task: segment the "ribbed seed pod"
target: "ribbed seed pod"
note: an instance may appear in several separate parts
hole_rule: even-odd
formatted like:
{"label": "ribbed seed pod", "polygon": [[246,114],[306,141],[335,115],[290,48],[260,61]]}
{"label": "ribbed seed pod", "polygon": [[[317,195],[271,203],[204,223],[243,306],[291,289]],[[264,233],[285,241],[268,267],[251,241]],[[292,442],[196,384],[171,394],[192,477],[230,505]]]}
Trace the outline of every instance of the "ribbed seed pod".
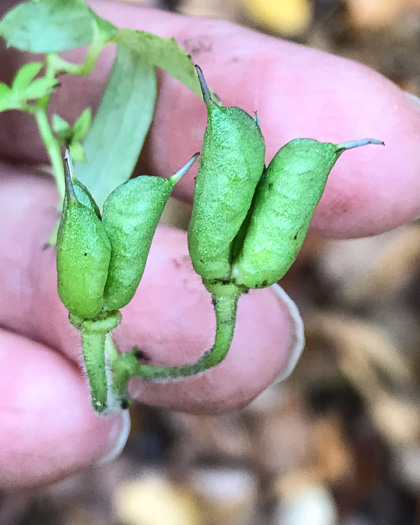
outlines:
{"label": "ribbed seed pod", "polygon": [[125,183],[112,192],[105,202],[103,212],[103,222],[112,247],[108,278],[105,289],[105,304],[107,309],[111,310],[120,309],[128,303],[135,293],[144,271],[152,240],[159,221],[168,199],[176,183],[188,170],[197,158],[197,153],[177,173],[168,179],[159,177],[147,176],[140,176]]}
{"label": "ribbed seed pod", "polygon": [[60,298],[70,313],[84,319],[93,318],[101,311],[104,303],[104,293],[111,253],[111,246],[104,227],[94,211],[80,203],[76,196],[75,190],[72,184],[69,170],[67,165],[66,174],[66,199],[57,236],[57,268],[58,290]]}
{"label": "ribbed seed pod", "polygon": [[231,266],[231,252],[232,244],[248,212],[256,186],[261,176],[264,166],[265,147],[263,137],[256,121],[242,109],[234,107],[223,107],[213,101],[200,69],[196,67],[208,113],[207,125],[194,193],[193,210],[188,233],[189,252],[196,272],[206,280],[229,280]]}
{"label": "ribbed seed pod", "polygon": [[101,216],[99,208],[93,198],[86,186],[81,183],[78,179],[73,179],[73,185],[76,197],[79,202],[94,212],[98,219],[101,219]]}
{"label": "ribbed seed pod", "polygon": [[295,139],[280,149],[266,170],[257,188],[243,242],[233,266],[232,279],[239,285],[244,285],[250,288],[261,288],[269,286],[282,278],[296,258],[306,235],[316,207],[324,191],[328,176],[336,161],[345,150],[369,144],[383,144],[375,139],[365,139],[337,145],[319,142],[311,139]]}

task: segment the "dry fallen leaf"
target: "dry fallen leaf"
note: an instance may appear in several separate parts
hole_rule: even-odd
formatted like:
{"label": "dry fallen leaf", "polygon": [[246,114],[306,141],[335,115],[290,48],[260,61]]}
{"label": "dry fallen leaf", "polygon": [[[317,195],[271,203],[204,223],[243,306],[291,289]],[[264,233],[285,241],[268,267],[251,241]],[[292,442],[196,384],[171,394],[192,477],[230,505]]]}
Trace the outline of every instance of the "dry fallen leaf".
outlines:
{"label": "dry fallen leaf", "polygon": [[172,484],[163,474],[149,473],[138,479],[130,481],[118,487],[115,496],[114,506],[117,519],[126,525],[204,525],[204,519],[198,504],[190,491],[179,485]]}
{"label": "dry fallen leaf", "polygon": [[352,24],[359,28],[378,29],[391,25],[408,4],[408,0],[347,0],[348,8]]}
{"label": "dry fallen leaf", "polygon": [[202,508],[209,522],[213,525],[242,525],[254,523],[252,518],[258,503],[258,485],[256,476],[246,469],[240,468],[215,467],[194,470],[190,476],[192,490],[200,500]]}
{"label": "dry fallen leaf", "polygon": [[313,4],[308,0],[242,0],[246,15],[253,19],[255,23],[264,29],[271,32],[289,36],[296,36],[301,34],[308,28],[312,21],[313,15]]}

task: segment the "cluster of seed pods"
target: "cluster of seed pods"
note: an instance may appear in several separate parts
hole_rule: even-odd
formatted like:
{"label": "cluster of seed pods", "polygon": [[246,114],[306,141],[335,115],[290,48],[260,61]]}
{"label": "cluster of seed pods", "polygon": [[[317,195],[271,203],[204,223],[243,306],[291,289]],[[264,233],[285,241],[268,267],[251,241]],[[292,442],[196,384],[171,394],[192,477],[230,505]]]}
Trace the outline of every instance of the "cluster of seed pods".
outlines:
{"label": "cluster of seed pods", "polygon": [[141,176],[131,180],[117,188],[105,202],[102,217],[90,193],[72,174],[70,159],[66,157],[66,194],[57,242],[58,291],[73,323],[81,332],[86,365],[92,393],[92,404],[95,410],[103,413],[110,409],[110,389],[125,393],[128,380],[132,375],[152,379],[176,379],[196,374],[219,364],[227,354],[234,335],[238,298],[247,290],[270,286],[282,278],[296,258],[306,235],[316,207],[323,193],[331,169],[344,151],[369,144],[383,144],[375,139],[364,139],[336,145],[309,139],[295,139],[281,148],[265,168],[265,146],[258,120],[237,107],[226,107],[212,97],[200,68],[196,66],[208,117],[194,193],[193,210],[188,232],[189,251],[195,271],[202,277],[203,283],[212,295],[216,318],[215,344],[193,363],[170,367],[139,364],[135,351],[112,360],[112,378],[107,368],[104,347],[106,334],[118,325],[121,316],[119,310],[131,300],[141,279],[154,233],[166,202],[175,184],[194,162],[198,153],[177,173],[169,179]]}
{"label": "cluster of seed pods", "polygon": [[105,354],[105,335],[119,325],[121,318],[119,310],[131,300],[141,280],[154,234],[166,203],[176,183],[188,170],[197,158],[197,153],[179,171],[169,178],[142,176],[132,179],[115,189],[105,201],[102,216],[90,192],[75,177],[69,152],[65,153],[66,192],[57,239],[57,264],[58,292],[61,300],[69,312],[70,320],[81,332],[86,367],[92,392],[92,405],[99,413],[109,409],[109,390]]}

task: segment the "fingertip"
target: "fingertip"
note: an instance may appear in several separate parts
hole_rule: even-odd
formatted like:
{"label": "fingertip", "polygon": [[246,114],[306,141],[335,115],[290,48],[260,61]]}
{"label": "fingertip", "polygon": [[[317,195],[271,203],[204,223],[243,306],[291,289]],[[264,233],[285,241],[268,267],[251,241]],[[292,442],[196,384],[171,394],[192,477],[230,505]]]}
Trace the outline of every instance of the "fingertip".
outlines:
{"label": "fingertip", "polygon": [[2,430],[0,434],[0,486],[3,490],[38,486],[62,479],[89,465],[108,452],[114,455],[120,450],[121,436],[125,427],[120,415],[104,418],[94,413],[90,405],[88,388],[80,371],[51,349],[22,337],[0,330],[0,401],[0,417]]}

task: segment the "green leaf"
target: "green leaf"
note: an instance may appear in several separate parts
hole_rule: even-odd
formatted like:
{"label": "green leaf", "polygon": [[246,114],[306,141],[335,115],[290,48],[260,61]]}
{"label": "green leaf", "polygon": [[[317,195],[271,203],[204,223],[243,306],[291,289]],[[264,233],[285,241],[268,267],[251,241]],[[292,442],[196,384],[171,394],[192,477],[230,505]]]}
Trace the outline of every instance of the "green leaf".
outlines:
{"label": "green leaf", "polygon": [[52,121],[52,128],[55,133],[60,135],[69,131],[71,128],[70,124],[64,119],[57,114],[53,114]]}
{"label": "green leaf", "polygon": [[74,162],[81,162],[86,163],[86,158],[85,154],[84,149],[80,142],[72,142],[69,147],[72,158]]}
{"label": "green leaf", "polygon": [[15,77],[13,81],[12,88],[15,92],[19,90],[23,90],[28,87],[36,75],[39,73],[43,66],[43,62],[32,62],[24,65],[20,68]]}
{"label": "green leaf", "polygon": [[73,127],[65,120],[57,114],[54,114],[52,118],[52,130],[56,133],[61,144],[74,148],[75,154],[72,158],[75,162],[79,160],[85,162],[85,157],[83,149],[80,142],[86,135],[91,125],[91,108],[86,108],[82,113],[75,123]]}
{"label": "green leaf", "polygon": [[119,44],[139,54],[144,62],[162,69],[186,85],[192,91],[199,96],[201,96],[201,92],[193,62],[187,52],[182,49],[173,38],[169,39],[146,32],[127,29],[121,29],[116,31],[111,41]]}
{"label": "green leaf", "polygon": [[11,96],[12,97],[6,98],[4,98],[0,100],[0,112],[4,112],[4,111],[21,109],[21,105],[20,102]]}
{"label": "green leaf", "polygon": [[116,57],[108,81],[103,98],[91,127],[83,143],[88,164],[77,163],[75,167],[77,176],[89,189],[100,208],[109,194],[118,186],[129,178],[132,173],[152,120],[156,95],[156,76],[154,67],[144,62],[138,53],[124,47],[118,46]]}
{"label": "green leaf", "polygon": [[40,78],[35,80],[23,91],[21,95],[22,99],[31,100],[40,98],[51,93],[57,85],[58,83],[57,79],[53,78],[48,78]]}
{"label": "green leaf", "polygon": [[92,115],[91,107],[87,107],[82,113],[75,123],[73,127],[73,139],[75,142],[79,142],[84,139],[89,130],[91,125]]}
{"label": "green leaf", "polygon": [[15,47],[21,50],[37,53],[57,52],[84,46],[92,43],[98,30],[104,39],[108,38],[115,32],[116,28],[108,22],[99,18],[87,5],[84,0],[33,0],[18,5],[6,14],[0,23],[0,34],[6,41],[8,46]]}
{"label": "green leaf", "polygon": [[6,84],[2,82],[0,82],[0,101],[4,98],[10,96],[11,92],[11,88]]}
{"label": "green leaf", "polygon": [[92,17],[93,17],[95,21],[97,26],[97,30],[102,40],[104,41],[111,37],[115,33],[117,29],[113,24],[106,20],[100,17],[90,8],[89,9],[90,13]]}
{"label": "green leaf", "polygon": [[20,103],[18,99],[16,98],[14,93],[9,86],[1,82],[0,85],[0,112],[13,109],[19,109]]}

